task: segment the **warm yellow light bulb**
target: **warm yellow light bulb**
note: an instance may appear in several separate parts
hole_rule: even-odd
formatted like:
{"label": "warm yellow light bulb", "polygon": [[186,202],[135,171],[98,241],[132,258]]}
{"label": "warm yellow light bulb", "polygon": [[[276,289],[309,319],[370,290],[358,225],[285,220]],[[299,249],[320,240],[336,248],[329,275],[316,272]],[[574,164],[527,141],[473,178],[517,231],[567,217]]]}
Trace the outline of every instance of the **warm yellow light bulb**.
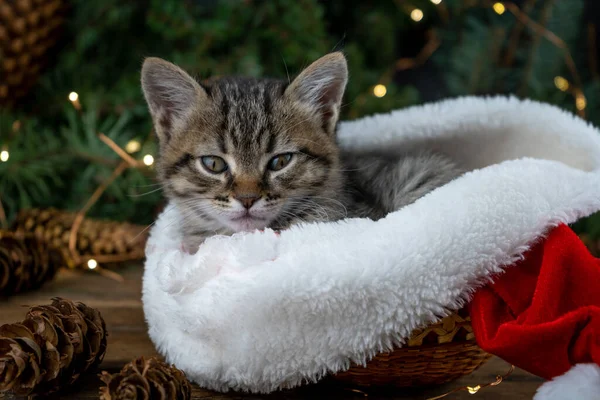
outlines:
{"label": "warm yellow light bulb", "polygon": [[413,9],[410,15],[411,19],[417,22],[421,21],[423,19],[424,15],[422,10],[418,9]]}
{"label": "warm yellow light bulb", "polygon": [[387,92],[387,90],[386,86],[382,84],[377,84],[373,89],[373,93],[376,97],[380,98],[385,96]]}
{"label": "warm yellow light bulb", "polygon": [[576,100],[576,108],[580,111],[584,110],[586,108],[587,104],[585,97],[581,96],[578,96]]}
{"label": "warm yellow light bulb", "polygon": [[76,102],[78,99],[78,93],[74,92],[71,92],[68,97],[71,102]]}
{"label": "warm yellow light bulb", "polygon": [[0,153],[0,160],[1,162],[5,162],[8,161],[9,157],[9,152],[6,150],[2,150]]}
{"label": "warm yellow light bulb", "polygon": [[441,0],[430,0],[433,4],[438,5],[443,1]]}
{"label": "warm yellow light bulb", "polygon": [[482,388],[480,387],[482,386],[478,385],[474,387],[469,387],[468,385],[467,389],[470,394],[475,394]]}
{"label": "warm yellow light bulb", "polygon": [[565,91],[569,89],[569,83],[564,77],[560,76],[556,76],[554,79],[554,83],[557,88],[562,91]]}
{"label": "warm yellow light bulb", "polygon": [[89,261],[88,259],[87,265],[90,270],[97,268],[98,264],[96,260],[92,259],[90,259]]}
{"label": "warm yellow light bulb", "polygon": [[140,150],[141,149],[141,145],[139,141],[135,140],[131,140],[126,144],[125,148],[128,153],[134,153]]}
{"label": "warm yellow light bulb", "polygon": [[493,4],[493,8],[496,13],[500,15],[502,15],[506,10],[506,9],[505,5],[501,2],[497,2]]}
{"label": "warm yellow light bulb", "polygon": [[154,158],[153,156],[148,154],[143,157],[143,163],[148,166],[151,166],[154,162]]}

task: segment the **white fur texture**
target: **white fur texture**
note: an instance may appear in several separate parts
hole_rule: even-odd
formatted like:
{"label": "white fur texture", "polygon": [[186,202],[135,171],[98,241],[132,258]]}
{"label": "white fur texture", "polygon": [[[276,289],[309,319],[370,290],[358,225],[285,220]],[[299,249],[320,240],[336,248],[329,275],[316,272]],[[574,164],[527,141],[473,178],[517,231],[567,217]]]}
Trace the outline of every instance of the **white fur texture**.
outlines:
{"label": "white fur texture", "polygon": [[264,392],[296,386],[348,368],[351,361],[363,363],[376,354],[401,344],[414,328],[427,324],[461,307],[478,286],[490,279],[490,275],[517,261],[533,242],[559,223],[571,223],[600,209],[600,132],[581,120],[552,106],[504,98],[460,98],[340,124],[341,145],[353,148],[404,148],[433,147],[466,164],[473,171],[377,222],[361,219],[298,226],[278,234],[270,231],[210,238],[194,256],[181,252],[177,211],[170,206],[157,220],[148,243],[143,292],[143,300],[150,336],[161,353],[201,386],[222,391],[231,389]]}
{"label": "white fur texture", "polygon": [[593,364],[577,364],[563,375],[545,383],[539,388],[532,400],[595,400],[600,399],[600,366]]}

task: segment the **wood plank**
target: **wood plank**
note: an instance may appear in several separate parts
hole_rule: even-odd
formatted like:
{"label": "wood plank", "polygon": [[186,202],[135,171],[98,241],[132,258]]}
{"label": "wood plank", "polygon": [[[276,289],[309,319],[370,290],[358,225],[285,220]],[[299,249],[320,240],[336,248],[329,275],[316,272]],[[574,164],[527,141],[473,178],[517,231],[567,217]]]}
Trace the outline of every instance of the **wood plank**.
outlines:
{"label": "wood plank", "polygon": [[[148,357],[158,355],[147,334],[147,327],[144,319],[141,301],[141,280],[142,270],[140,265],[131,265],[118,271],[126,281],[119,283],[92,272],[62,271],[55,281],[34,292],[19,295],[0,301],[0,324],[19,321],[23,318],[28,306],[49,303],[52,297],[59,296],[83,302],[100,310],[106,322],[109,333],[109,342],[107,354],[101,368],[112,373],[119,371],[124,364],[139,356]],[[268,395],[254,395],[235,393],[220,394],[194,386],[193,399],[215,400],[268,399],[278,400],[315,399],[357,399],[367,397],[371,399],[399,399],[424,400],[452,390],[458,387],[482,385],[496,380],[496,376],[505,374],[509,368],[508,364],[497,358],[493,358],[473,374],[443,386],[424,388],[396,388],[380,390],[344,386],[327,379],[319,383]],[[517,368],[510,377],[498,386],[483,389],[476,397],[465,391],[450,395],[445,399],[470,399],[483,398],[487,400],[521,400],[530,399],[543,380]],[[101,383],[95,373],[86,375],[69,393],[62,393],[51,398],[70,400],[97,399]],[[16,399],[12,396],[0,395],[0,399]]]}

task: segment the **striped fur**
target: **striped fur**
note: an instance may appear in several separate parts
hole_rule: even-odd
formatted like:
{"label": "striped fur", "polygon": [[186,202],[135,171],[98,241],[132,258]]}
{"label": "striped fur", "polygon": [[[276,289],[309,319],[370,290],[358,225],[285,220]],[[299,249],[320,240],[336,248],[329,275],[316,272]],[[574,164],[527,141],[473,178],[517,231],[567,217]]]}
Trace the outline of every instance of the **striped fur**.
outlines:
{"label": "striped fur", "polygon": [[[414,200],[456,176],[459,171],[448,161],[438,156],[420,155],[387,161],[375,156],[348,157],[341,154],[335,140],[335,131],[347,78],[346,60],[341,53],[332,53],[316,61],[291,82],[275,80],[228,77],[209,81],[202,86],[176,66],[160,59],[146,59],[142,71],[142,84],[160,144],[160,155],[157,165],[158,175],[167,196],[185,216],[183,231],[188,249],[193,250],[208,236],[269,227],[283,229],[297,222],[328,221],[354,216],[378,218]],[[221,173],[212,173],[202,165],[202,156],[218,156],[226,162],[228,169]],[[290,163],[279,171],[268,170],[269,161],[281,154],[291,154]]]}

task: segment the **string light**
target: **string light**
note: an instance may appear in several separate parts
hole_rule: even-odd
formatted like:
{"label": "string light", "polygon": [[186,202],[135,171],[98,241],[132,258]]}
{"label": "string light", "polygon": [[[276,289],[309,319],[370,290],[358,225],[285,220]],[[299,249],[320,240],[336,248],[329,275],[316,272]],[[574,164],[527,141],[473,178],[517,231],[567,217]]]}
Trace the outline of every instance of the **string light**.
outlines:
{"label": "string light", "polygon": [[499,15],[503,15],[506,10],[506,8],[504,4],[500,2],[497,2],[493,4],[493,7],[494,11]]}
{"label": "string light", "polygon": [[151,166],[154,162],[154,158],[153,156],[148,154],[143,157],[143,163],[148,166]]}
{"label": "string light", "polygon": [[81,105],[79,101],[79,97],[78,93],[74,92],[71,92],[68,96],[69,102],[70,100],[75,108],[75,109],[79,110],[81,109]]}
{"label": "string light", "polygon": [[438,5],[443,1],[441,0],[430,0],[433,4]]}
{"label": "string light", "polygon": [[141,149],[141,145],[139,141],[135,140],[131,140],[126,144],[125,148],[128,153],[134,153],[140,150]]}
{"label": "string light", "polygon": [[0,160],[1,162],[5,162],[8,161],[9,157],[9,152],[7,150],[3,150],[1,151],[0,152]]}
{"label": "string light", "polygon": [[581,95],[577,97],[575,102],[577,110],[581,111],[585,109],[587,105],[587,102],[584,96],[582,95]]}
{"label": "string light", "polygon": [[385,96],[387,92],[387,90],[386,86],[382,84],[377,84],[373,89],[373,93],[376,97],[380,98]]}
{"label": "string light", "polygon": [[568,90],[570,85],[569,84],[569,83],[565,78],[560,76],[556,76],[554,79],[554,83],[557,88],[563,92]]}
{"label": "string light", "polygon": [[96,260],[94,259],[89,259],[87,263],[88,269],[93,270],[96,268],[97,268],[98,264]]}
{"label": "string light", "polygon": [[471,394],[475,394],[482,388],[480,387],[482,386],[478,385],[474,387],[467,387],[468,392]]}
{"label": "string light", "polygon": [[410,14],[410,16],[413,21],[418,22],[422,20],[424,16],[424,15],[423,11],[417,8],[413,10],[412,10]]}

